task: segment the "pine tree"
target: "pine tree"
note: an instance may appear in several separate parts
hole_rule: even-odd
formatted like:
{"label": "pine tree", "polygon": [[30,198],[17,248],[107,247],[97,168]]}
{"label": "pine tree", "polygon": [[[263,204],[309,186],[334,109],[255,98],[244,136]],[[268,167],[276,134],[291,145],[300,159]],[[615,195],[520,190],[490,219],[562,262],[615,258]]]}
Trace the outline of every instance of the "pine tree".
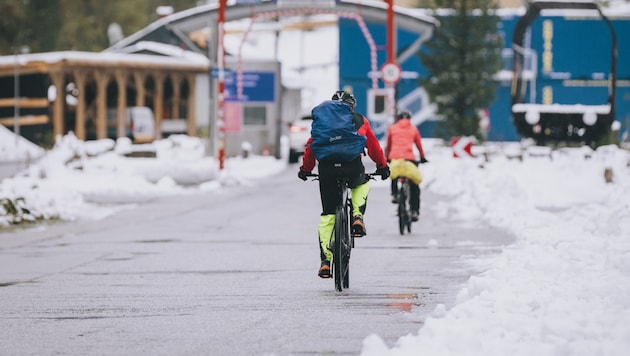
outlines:
{"label": "pine tree", "polygon": [[492,0],[435,0],[436,9],[433,15],[441,24],[436,28],[433,38],[425,44],[424,49],[419,55],[428,72],[428,77],[420,79],[420,83],[427,91],[432,102],[437,105],[437,114],[444,120],[439,122],[435,135],[447,139],[453,136],[476,136],[480,139],[478,111],[491,105],[495,98],[496,91],[500,83],[493,78],[503,65],[501,54],[503,42],[498,33],[500,18],[495,14],[496,6]]}
{"label": "pine tree", "polygon": [[61,22],[59,14],[59,7],[58,0],[32,0],[28,1],[10,0],[0,5],[0,13],[2,13],[0,24],[0,31],[2,34],[0,41],[0,55],[8,55],[21,52],[23,48],[31,52],[42,52],[51,50],[55,47],[55,42]]}
{"label": "pine tree", "polygon": [[[0,5],[0,51],[0,55],[10,55],[15,53],[23,47],[28,47],[31,53],[67,50],[94,51],[101,51],[110,46],[107,34],[108,26],[113,23],[119,24],[123,30],[123,34],[127,36],[141,29],[157,19],[156,8],[160,5],[164,5],[165,1],[161,0],[135,0],[113,1],[91,0],[1,0]],[[197,6],[198,0],[171,0],[166,2],[173,6],[174,11],[182,11]]]}

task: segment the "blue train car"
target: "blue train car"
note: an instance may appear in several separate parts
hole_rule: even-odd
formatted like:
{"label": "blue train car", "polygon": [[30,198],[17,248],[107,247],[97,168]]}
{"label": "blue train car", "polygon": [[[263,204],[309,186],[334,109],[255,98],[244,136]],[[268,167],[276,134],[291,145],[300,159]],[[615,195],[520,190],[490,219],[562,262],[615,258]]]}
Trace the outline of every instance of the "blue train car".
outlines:
{"label": "blue train car", "polygon": [[[609,79],[611,68],[611,36],[606,24],[597,14],[586,14],[570,10],[555,10],[551,12],[542,12],[530,25],[525,36],[526,57],[525,66],[526,90],[522,93],[526,103],[544,105],[559,104],[566,108],[589,105],[597,109],[609,103]],[[512,88],[513,56],[512,41],[517,23],[524,13],[523,9],[501,10],[500,34],[504,39],[505,48],[504,52],[505,68],[496,78],[502,83],[496,94],[496,100],[487,110],[490,121],[487,139],[493,141],[515,141],[532,136],[517,123],[512,114],[513,95]],[[340,85],[353,90],[359,101],[358,109],[370,116],[368,105],[371,81],[367,75],[370,71],[369,48],[355,21],[340,19],[339,24],[339,65]],[[619,135],[628,135],[630,128],[630,14],[606,14],[616,33],[618,55],[616,63],[616,84],[614,118]],[[403,77],[396,87],[397,105],[413,112],[415,121],[424,136],[432,137],[437,120],[424,90],[419,86],[417,76],[426,76],[427,73],[418,56],[412,56],[400,64],[403,73],[417,73]],[[581,114],[577,119],[581,123],[573,125],[568,121],[546,127],[537,127],[525,122],[530,132],[537,132],[562,139],[579,140],[584,133],[584,120]],[[378,61],[380,67],[385,61],[385,27],[380,24],[367,24],[378,47]],[[415,35],[398,30],[397,35],[397,51],[401,54],[415,39]],[[384,123],[376,122],[377,127]]]}

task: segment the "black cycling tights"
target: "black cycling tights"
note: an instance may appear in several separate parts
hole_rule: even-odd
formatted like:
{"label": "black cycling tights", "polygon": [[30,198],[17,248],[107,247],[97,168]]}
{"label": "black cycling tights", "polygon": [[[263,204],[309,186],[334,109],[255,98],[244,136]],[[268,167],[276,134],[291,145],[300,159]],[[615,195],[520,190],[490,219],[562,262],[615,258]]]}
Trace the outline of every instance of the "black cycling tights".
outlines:
{"label": "black cycling tights", "polygon": [[[318,164],[319,177],[320,195],[322,206],[322,215],[326,215],[335,214],[336,207],[341,203],[340,200],[341,198],[338,193],[337,182],[337,177],[348,177],[350,180],[350,189],[365,183],[368,181],[365,175],[365,168],[359,155],[354,161],[338,163],[322,161]],[[361,207],[362,213],[365,211],[365,206]]]}

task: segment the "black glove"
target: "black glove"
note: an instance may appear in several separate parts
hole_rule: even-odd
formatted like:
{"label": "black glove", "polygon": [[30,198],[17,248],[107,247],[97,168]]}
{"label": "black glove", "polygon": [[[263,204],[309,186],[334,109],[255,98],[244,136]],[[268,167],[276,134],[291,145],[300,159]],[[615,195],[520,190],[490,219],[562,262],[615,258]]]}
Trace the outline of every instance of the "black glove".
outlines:
{"label": "black glove", "polygon": [[312,172],[307,172],[300,169],[298,173],[298,178],[299,178],[304,181],[306,181],[308,177],[311,173]]}
{"label": "black glove", "polygon": [[378,168],[376,169],[376,173],[377,175],[381,175],[382,180],[383,180],[387,179],[390,175],[390,171],[389,166],[383,166],[385,167]]}
{"label": "black glove", "polygon": [[423,156],[420,160],[420,164],[423,164],[428,162],[429,161],[425,158]]}

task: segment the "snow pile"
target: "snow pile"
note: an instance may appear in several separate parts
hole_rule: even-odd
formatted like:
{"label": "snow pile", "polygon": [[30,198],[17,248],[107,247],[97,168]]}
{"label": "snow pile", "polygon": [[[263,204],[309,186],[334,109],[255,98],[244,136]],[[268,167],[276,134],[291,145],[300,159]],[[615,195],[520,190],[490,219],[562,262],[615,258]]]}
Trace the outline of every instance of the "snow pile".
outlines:
{"label": "snow pile", "polygon": [[[365,339],[362,355],[540,355],[559,356],[626,355],[630,347],[630,264],[630,182],[629,153],[612,146],[605,146],[593,152],[588,149],[562,149],[554,151],[547,157],[521,152],[523,160],[509,159],[503,154],[493,155],[488,163],[477,160],[454,160],[446,156],[432,157],[433,164],[424,170],[431,181],[430,190],[453,197],[454,201],[440,203],[435,207],[445,217],[470,222],[485,221],[514,233],[518,240],[497,256],[488,257],[487,265],[491,266],[485,273],[472,277],[458,295],[456,305],[447,312],[442,304],[428,318],[417,334],[405,336],[390,350],[376,334]],[[613,183],[606,183],[605,171],[614,173]],[[501,147],[495,151],[501,152],[514,148]]]}

